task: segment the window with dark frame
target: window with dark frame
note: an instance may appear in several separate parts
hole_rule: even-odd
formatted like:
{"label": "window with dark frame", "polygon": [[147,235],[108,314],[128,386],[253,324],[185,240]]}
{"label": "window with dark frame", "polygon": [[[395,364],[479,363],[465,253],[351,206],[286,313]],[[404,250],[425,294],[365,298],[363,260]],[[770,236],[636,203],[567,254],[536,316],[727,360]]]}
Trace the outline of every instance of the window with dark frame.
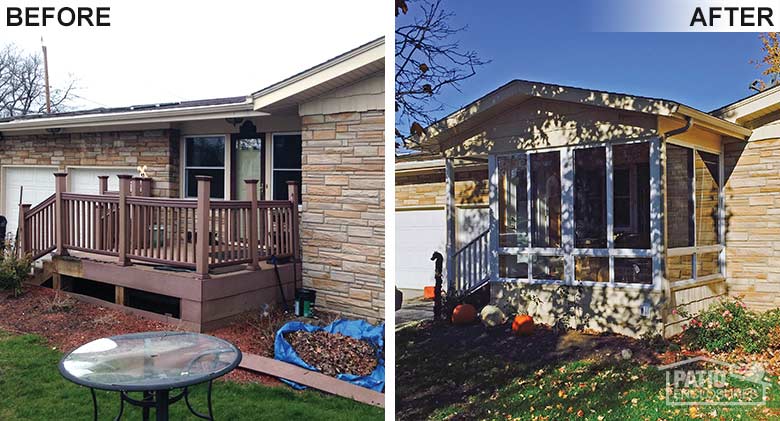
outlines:
{"label": "window with dark frame", "polygon": [[184,171],[185,187],[184,191],[187,198],[197,198],[197,183],[196,176],[204,175],[212,177],[210,197],[216,199],[225,199],[225,136],[192,136],[185,138]]}
{"label": "window with dark frame", "polygon": [[[301,134],[274,134],[272,138],[272,184],[273,200],[287,200],[288,196],[288,192],[287,181],[295,181],[300,185],[302,181],[302,139]],[[299,194],[298,201],[300,205],[302,202],[302,194]]]}

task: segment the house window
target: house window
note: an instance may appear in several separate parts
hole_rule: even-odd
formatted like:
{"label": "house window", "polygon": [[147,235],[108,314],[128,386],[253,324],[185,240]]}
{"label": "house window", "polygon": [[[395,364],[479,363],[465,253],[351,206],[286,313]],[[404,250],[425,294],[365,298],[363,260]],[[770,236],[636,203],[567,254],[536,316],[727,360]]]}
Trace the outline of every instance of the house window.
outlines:
{"label": "house window", "polygon": [[[296,181],[300,186],[302,179],[302,139],[300,134],[274,134],[272,138],[272,194],[274,200],[288,200],[288,194],[287,181]],[[300,193],[298,199],[300,205],[303,202]]]}
{"label": "house window", "polygon": [[210,198],[223,199],[225,196],[225,136],[193,136],[185,138],[184,168],[185,190],[185,197],[192,198],[197,197],[197,183],[196,176],[203,175],[212,177]]}
{"label": "house window", "polygon": [[498,182],[497,188],[498,274],[500,278],[548,282],[582,282],[654,286],[653,253],[651,249],[651,187],[660,188],[658,177],[651,179],[651,163],[655,162],[655,171],[660,172],[660,159],[650,159],[659,153],[660,140],[656,139],[651,142],[642,142],[561,147],[546,151],[532,151],[493,158]]}
{"label": "house window", "polygon": [[720,191],[721,187],[720,166],[720,156],[691,147],[667,144],[667,194],[666,199],[668,227],[668,246],[666,264],[666,278],[673,282],[699,279],[704,277],[721,275],[723,246],[720,231]]}

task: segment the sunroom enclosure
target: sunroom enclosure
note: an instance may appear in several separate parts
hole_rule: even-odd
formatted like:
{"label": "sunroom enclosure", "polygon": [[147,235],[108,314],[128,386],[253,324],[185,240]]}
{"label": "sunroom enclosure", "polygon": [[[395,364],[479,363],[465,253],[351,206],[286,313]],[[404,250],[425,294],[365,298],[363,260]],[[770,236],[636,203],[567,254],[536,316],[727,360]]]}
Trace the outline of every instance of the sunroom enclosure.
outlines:
{"label": "sunroom enclosure", "polygon": [[[489,252],[485,257],[490,281],[495,289],[510,284],[529,289],[573,286],[624,292],[617,301],[625,301],[624,296],[633,296],[637,314],[662,318],[660,313],[675,305],[674,288],[697,286],[724,279],[725,267],[723,193],[723,163],[721,151],[671,138],[652,137],[648,139],[585,143],[488,155],[491,218],[489,233]],[[452,290],[457,293],[460,284],[452,274],[449,279]],[[457,259],[452,259],[453,268],[463,266]],[[453,167],[452,159],[447,159],[447,167]],[[612,300],[614,293],[603,293]]]}

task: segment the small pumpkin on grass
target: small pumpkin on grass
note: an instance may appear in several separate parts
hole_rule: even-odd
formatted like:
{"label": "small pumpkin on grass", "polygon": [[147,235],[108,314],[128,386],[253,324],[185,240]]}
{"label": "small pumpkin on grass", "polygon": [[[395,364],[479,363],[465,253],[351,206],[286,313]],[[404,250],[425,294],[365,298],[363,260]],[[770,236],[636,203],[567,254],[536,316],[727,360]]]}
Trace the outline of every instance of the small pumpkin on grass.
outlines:
{"label": "small pumpkin on grass", "polygon": [[470,304],[459,304],[453,310],[451,319],[453,324],[458,325],[463,325],[471,323],[475,321],[477,314],[476,308]]}
{"label": "small pumpkin on grass", "polygon": [[523,336],[533,335],[534,330],[534,323],[533,318],[529,315],[525,314],[521,314],[516,316],[513,321],[512,326],[512,331],[516,334]]}

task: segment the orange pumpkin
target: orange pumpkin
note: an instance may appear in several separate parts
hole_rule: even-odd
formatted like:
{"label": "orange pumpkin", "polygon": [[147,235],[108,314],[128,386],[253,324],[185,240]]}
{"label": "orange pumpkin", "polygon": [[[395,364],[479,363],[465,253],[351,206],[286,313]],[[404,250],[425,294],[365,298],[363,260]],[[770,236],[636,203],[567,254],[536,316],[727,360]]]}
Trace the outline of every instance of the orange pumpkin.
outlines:
{"label": "orange pumpkin", "polygon": [[433,286],[426,286],[425,285],[424,290],[423,298],[427,300],[431,300],[435,298],[435,287]]}
{"label": "orange pumpkin", "polygon": [[517,315],[514,319],[512,326],[513,332],[519,335],[525,336],[533,334],[534,330],[534,322],[532,317],[528,315],[522,314],[524,315]]}
{"label": "orange pumpkin", "polygon": [[452,314],[452,323],[458,325],[463,325],[471,323],[475,321],[477,313],[476,309],[473,305],[469,304],[460,304],[455,307]]}

